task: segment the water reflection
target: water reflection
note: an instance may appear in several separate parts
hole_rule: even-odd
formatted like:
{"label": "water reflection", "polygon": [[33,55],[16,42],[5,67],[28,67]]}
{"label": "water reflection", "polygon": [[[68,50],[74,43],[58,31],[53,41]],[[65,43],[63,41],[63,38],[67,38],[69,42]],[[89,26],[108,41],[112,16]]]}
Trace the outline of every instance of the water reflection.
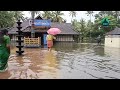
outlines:
{"label": "water reflection", "polygon": [[94,45],[94,49],[93,47],[94,51],[94,53],[97,55],[104,56],[105,55],[104,50],[104,46],[102,45]]}
{"label": "water reflection", "polygon": [[42,48],[24,48],[25,54],[24,52],[23,56],[17,56],[16,53],[17,48],[15,47],[10,47],[12,48],[11,55],[9,59],[9,68],[7,72],[1,73],[0,74],[0,78],[3,79],[7,78],[10,79],[54,79],[58,78],[73,79],[120,79],[120,56],[119,58],[120,53],[120,49],[105,47],[104,46],[104,45],[90,44],[80,44],[68,42],[69,43],[66,42],[62,43],[55,43],[55,45],[52,51],[53,52],[48,52],[46,47]]}
{"label": "water reflection", "polygon": [[[104,51],[104,46],[102,45],[98,46],[97,44],[80,44],[76,45],[78,46],[76,50],[74,50],[67,52],[65,50],[61,52],[59,50],[58,53],[58,59],[60,62],[60,69],[61,67],[60,73],[62,74],[60,78],[70,78],[87,79],[105,79],[103,78],[108,79],[113,79],[120,78],[120,72],[119,74],[120,70],[120,62],[118,62],[118,61],[120,58],[118,57],[114,58],[113,60],[112,56],[109,56],[108,58],[108,53],[105,52],[106,48]],[[113,50],[114,56],[118,54],[119,56],[120,54],[119,52],[120,50],[116,49],[114,52]],[[114,60],[114,59],[118,60],[117,61],[117,62]],[[72,66],[72,70],[71,68]],[[112,48],[111,49],[112,51]]]}
{"label": "water reflection", "polygon": [[115,48],[111,47],[113,48],[108,47],[104,47],[105,50],[104,51],[106,54],[107,55],[111,57],[113,57],[120,60],[120,48]]}
{"label": "water reflection", "polygon": [[63,51],[70,52],[73,50],[76,50],[78,48],[78,44],[77,43],[69,42],[58,42],[54,44],[54,46],[55,50],[59,51]]}
{"label": "water reflection", "polygon": [[56,53],[53,49],[51,53],[46,50],[48,49],[44,50],[41,50],[41,48],[24,48],[25,52],[22,56],[19,56],[15,54],[15,49],[16,51],[15,47],[12,47],[12,52],[10,53],[12,53],[9,59],[9,67],[8,71],[4,73],[0,73],[0,78],[2,79],[6,78],[11,79],[32,79],[47,78],[55,78],[58,76],[56,75],[57,71]]}

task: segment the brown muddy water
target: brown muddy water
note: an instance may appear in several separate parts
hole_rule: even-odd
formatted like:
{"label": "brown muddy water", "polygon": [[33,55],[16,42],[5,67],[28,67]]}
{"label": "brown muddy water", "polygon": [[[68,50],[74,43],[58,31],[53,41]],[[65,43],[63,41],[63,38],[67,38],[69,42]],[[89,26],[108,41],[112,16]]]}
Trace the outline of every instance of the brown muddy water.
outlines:
{"label": "brown muddy water", "polygon": [[52,51],[50,52],[48,52],[46,47],[42,48],[24,48],[25,53],[21,56],[19,56],[16,54],[16,50],[18,50],[15,46],[11,46],[11,54],[9,58],[9,62],[8,63],[9,67],[7,71],[3,73],[0,73],[0,79],[120,79],[120,49],[107,47],[104,47],[104,45],[90,44],[86,44],[68,43],[55,43],[55,45]]}

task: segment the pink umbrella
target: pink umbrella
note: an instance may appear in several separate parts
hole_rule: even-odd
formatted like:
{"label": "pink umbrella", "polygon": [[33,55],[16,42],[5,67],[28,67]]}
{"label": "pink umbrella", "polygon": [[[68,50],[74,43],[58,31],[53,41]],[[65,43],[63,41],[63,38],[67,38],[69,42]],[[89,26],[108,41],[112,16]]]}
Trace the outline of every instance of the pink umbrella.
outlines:
{"label": "pink umbrella", "polygon": [[57,28],[50,28],[47,32],[48,34],[57,35],[55,34],[60,34],[61,32],[61,30]]}

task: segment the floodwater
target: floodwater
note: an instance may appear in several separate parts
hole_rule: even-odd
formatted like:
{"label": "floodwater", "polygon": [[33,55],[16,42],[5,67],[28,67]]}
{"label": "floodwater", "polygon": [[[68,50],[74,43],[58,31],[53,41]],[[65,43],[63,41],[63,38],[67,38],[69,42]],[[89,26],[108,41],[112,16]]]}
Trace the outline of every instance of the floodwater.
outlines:
{"label": "floodwater", "polygon": [[8,62],[9,67],[7,71],[3,73],[0,73],[0,79],[120,79],[120,49],[116,48],[104,47],[104,45],[91,44],[86,44],[68,43],[55,43],[55,45],[52,51],[50,52],[48,52],[46,47],[42,48],[24,48],[25,53],[21,56],[19,56],[16,54],[16,50],[19,50],[15,47],[11,47],[11,54],[9,58],[9,64]]}

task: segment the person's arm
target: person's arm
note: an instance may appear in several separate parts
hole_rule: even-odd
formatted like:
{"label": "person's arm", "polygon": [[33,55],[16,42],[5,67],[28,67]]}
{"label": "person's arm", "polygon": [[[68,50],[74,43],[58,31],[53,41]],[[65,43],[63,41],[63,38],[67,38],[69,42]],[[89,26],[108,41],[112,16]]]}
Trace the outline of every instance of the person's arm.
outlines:
{"label": "person's arm", "polygon": [[54,41],[56,38],[54,35],[53,37]]}

